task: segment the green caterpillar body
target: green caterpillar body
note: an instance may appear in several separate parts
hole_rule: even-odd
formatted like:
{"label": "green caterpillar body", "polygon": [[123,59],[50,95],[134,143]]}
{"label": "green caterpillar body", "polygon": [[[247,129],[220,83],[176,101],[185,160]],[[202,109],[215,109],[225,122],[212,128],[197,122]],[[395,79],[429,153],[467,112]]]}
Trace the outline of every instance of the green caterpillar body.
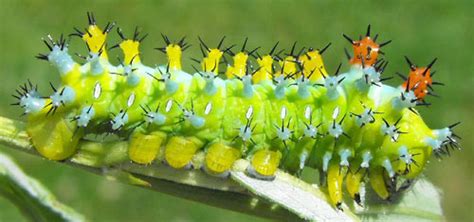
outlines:
{"label": "green caterpillar body", "polygon": [[[144,38],[136,31],[131,39],[117,29],[123,41],[112,48],[121,48],[124,55],[122,64],[116,66],[109,62],[105,47],[107,34],[114,28],[110,22],[102,31],[96,24],[93,16],[89,14],[89,25],[85,33],[78,31],[74,34],[84,39],[89,50],[87,62],[81,65],[74,61],[68,53],[68,48],[63,37],[58,41],[44,40],[51,52],[37,56],[57,66],[63,84],[49,97],[42,97],[31,83],[23,85],[18,97],[18,103],[28,115],[28,132],[36,149],[48,159],[63,160],[75,154],[78,141],[90,134],[111,133],[129,141],[129,156],[132,161],[141,164],[163,163],[178,169],[190,167],[193,158],[200,153],[204,153],[203,169],[211,175],[225,177],[237,159],[247,159],[250,163],[247,171],[249,175],[270,181],[278,168],[298,175],[305,166],[319,170],[324,176],[331,202],[338,208],[342,202],[342,188],[344,179],[349,195],[359,203],[360,184],[367,180],[378,195],[385,200],[390,196],[389,183],[397,178],[412,179],[419,175],[432,154],[443,154],[449,145],[457,146],[456,136],[451,130],[453,126],[433,130],[426,126],[414,107],[426,104],[424,96],[435,82],[431,81],[430,70],[434,62],[426,67],[416,67],[410,62],[410,72],[405,82],[397,88],[383,84],[381,74],[388,63],[377,58],[381,48],[389,42],[378,44],[370,37],[370,25],[365,39],[355,41],[346,36],[354,47],[354,57],[350,58],[351,68],[347,73],[339,74],[340,65],[334,75],[327,75],[321,55],[327,49],[317,50],[311,49],[295,55],[295,45],[286,58],[281,58],[275,51],[277,45],[265,56],[255,56],[259,68],[253,69],[249,58],[258,50],[246,51],[246,40],[240,52],[233,53],[230,48],[223,48],[223,39],[216,48],[210,48],[200,39],[204,58],[199,63],[202,69],[190,74],[181,70],[181,53],[190,46],[182,39],[174,44],[165,36],[166,47],[158,48],[168,56],[168,64],[157,67],[150,67],[140,63],[139,44]],[[226,67],[225,78],[219,77],[219,65],[226,52],[232,56],[233,64]]]}

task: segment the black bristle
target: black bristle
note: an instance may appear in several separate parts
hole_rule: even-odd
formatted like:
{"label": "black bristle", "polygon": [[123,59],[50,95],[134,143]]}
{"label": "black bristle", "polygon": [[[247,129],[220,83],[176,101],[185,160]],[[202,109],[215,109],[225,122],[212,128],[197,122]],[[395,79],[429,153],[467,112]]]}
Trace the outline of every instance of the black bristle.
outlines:
{"label": "black bristle", "polygon": [[352,44],[354,44],[354,42],[351,38],[344,34],[343,33],[343,37]]}
{"label": "black bristle", "polygon": [[416,65],[412,63],[408,57],[406,56],[404,56],[405,59],[407,63],[408,63],[411,70],[414,71],[416,67]]}
{"label": "black bristle", "polygon": [[383,43],[379,44],[380,49],[381,48],[391,43],[392,41],[393,40],[389,40]]}
{"label": "black bristle", "polygon": [[346,48],[344,48],[344,51],[346,56],[349,61],[351,58],[350,54]]}
{"label": "black bristle", "polygon": [[323,49],[319,50],[319,54],[321,55],[330,47],[332,43],[330,41]]}

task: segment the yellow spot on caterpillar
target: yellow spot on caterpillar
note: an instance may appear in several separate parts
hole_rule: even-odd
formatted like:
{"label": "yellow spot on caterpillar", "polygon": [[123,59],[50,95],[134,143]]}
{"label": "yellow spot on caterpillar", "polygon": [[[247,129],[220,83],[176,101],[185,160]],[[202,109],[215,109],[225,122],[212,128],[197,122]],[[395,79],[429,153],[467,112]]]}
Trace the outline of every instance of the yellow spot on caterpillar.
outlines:
{"label": "yellow spot on caterpillar", "polygon": [[257,59],[257,63],[258,63],[260,68],[259,69],[253,76],[253,79],[254,83],[258,83],[261,81],[266,80],[270,80],[272,79],[273,69],[273,63],[274,61],[272,57],[273,56],[267,55]]}
{"label": "yellow spot on caterpillar", "polygon": [[220,60],[223,54],[223,52],[218,49],[211,49],[207,56],[207,57],[204,58],[201,64],[202,64],[202,70],[205,72],[211,72],[218,73],[218,68]]}
{"label": "yellow spot on caterpillar", "polygon": [[320,79],[323,77],[323,73],[326,77],[328,75],[323,62],[322,57],[318,50],[312,50],[314,51],[309,51],[299,57],[298,61],[302,64],[303,68],[303,73],[307,78],[310,74],[311,75],[310,79],[311,81],[315,81]]}
{"label": "yellow spot on caterpillar", "polygon": [[61,113],[57,113],[46,117],[44,112],[41,112],[36,115],[32,115],[29,117],[28,124],[26,129],[31,138],[31,140],[34,146],[39,153],[46,158],[52,160],[63,160],[69,158],[76,152],[79,139],[82,137],[82,130],[79,129],[75,134],[76,127],[75,122],[65,119]]}
{"label": "yellow spot on caterpillar", "polygon": [[256,172],[264,176],[273,176],[275,173],[279,165],[282,154],[278,151],[271,151],[269,150],[264,149],[257,151],[253,156],[251,162],[252,166]]}
{"label": "yellow spot on caterpillar", "polygon": [[175,136],[170,138],[165,148],[165,159],[170,166],[176,169],[180,169],[184,167],[189,164],[197,150],[203,145],[201,141],[195,137],[184,138],[184,137]]}
{"label": "yellow spot on caterpillar", "polygon": [[90,52],[95,53],[99,53],[102,49],[102,54],[100,55],[104,58],[108,58],[105,49],[105,45],[107,33],[104,33],[98,26],[94,25],[90,25],[87,29],[87,31],[82,37],[88,46],[90,50]]}
{"label": "yellow spot on caterpillar", "polygon": [[182,51],[181,47],[177,44],[169,44],[166,48],[166,52],[168,60],[169,66],[172,69],[181,69],[181,61]]}
{"label": "yellow spot on caterpillar", "polygon": [[233,66],[228,66],[226,71],[226,75],[228,79],[234,78],[235,76],[239,77],[243,77],[246,74],[247,70],[247,65],[248,55],[244,52],[240,52],[233,56]]}
{"label": "yellow spot on caterpillar", "polygon": [[124,40],[119,45],[123,52],[124,56],[124,63],[127,65],[138,63],[140,62],[139,53],[139,47],[140,43],[139,41],[129,40]]}
{"label": "yellow spot on caterpillar", "polygon": [[208,149],[206,153],[205,160],[206,168],[213,173],[219,174],[227,171],[231,168],[233,164],[241,155],[239,150],[226,145],[221,143],[213,143]]}
{"label": "yellow spot on caterpillar", "polygon": [[[280,61],[279,63],[282,68],[280,72],[280,76],[282,73],[285,77],[297,73],[296,63],[296,59],[295,58],[291,56],[287,56],[284,60]],[[299,76],[294,76],[297,77]]]}
{"label": "yellow spot on caterpillar", "polygon": [[369,179],[372,189],[376,192],[379,197],[385,200],[389,198],[389,192],[388,192],[384,177],[384,170],[381,166],[371,170],[369,174]]}
{"label": "yellow spot on caterpillar", "polygon": [[329,165],[327,179],[328,187],[328,191],[331,203],[335,206],[338,207],[342,202],[342,185],[343,179],[345,172],[346,167],[342,168],[337,163],[333,163]]}
{"label": "yellow spot on caterpillar", "polygon": [[135,131],[130,139],[129,146],[129,152],[128,150],[129,157],[132,161],[141,164],[149,164],[153,162],[157,155],[162,143],[166,138],[166,134],[162,132],[156,131],[149,134],[144,134],[140,132]]}

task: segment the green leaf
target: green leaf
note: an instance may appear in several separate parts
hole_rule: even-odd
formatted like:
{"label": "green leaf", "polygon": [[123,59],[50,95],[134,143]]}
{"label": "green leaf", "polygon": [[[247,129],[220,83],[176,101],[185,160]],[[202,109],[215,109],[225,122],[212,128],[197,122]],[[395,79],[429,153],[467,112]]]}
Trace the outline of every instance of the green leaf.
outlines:
{"label": "green leaf", "polygon": [[412,188],[395,197],[389,202],[383,202],[377,199],[371,192],[366,195],[367,201],[367,208],[360,208],[354,211],[365,221],[444,221],[443,213],[441,205],[441,198],[440,191],[435,186],[425,179],[421,178],[414,184]]}

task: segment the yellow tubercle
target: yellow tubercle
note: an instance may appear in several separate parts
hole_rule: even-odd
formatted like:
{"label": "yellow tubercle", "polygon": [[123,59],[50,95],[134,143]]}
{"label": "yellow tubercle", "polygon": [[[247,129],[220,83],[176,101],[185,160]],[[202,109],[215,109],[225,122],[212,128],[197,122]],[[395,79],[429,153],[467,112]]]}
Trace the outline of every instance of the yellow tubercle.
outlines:
{"label": "yellow tubercle", "polygon": [[205,57],[201,63],[202,67],[202,70],[205,72],[211,72],[218,73],[218,68],[220,61],[221,57],[223,56],[223,52],[221,50],[217,49],[210,49],[209,53],[208,53],[207,57]]}
{"label": "yellow tubercle", "polygon": [[[296,59],[295,58],[291,56],[287,56],[284,60],[280,61],[279,63],[282,68],[280,71],[280,74],[283,74],[285,77],[297,73],[296,63]],[[297,77],[299,76],[294,76]]]}
{"label": "yellow tubercle", "polygon": [[180,169],[184,167],[191,162],[192,159],[197,150],[202,147],[203,143],[199,139],[192,137],[187,138],[178,136],[175,136],[170,138],[166,145],[165,150],[165,159],[168,164],[172,167],[176,169]]}
{"label": "yellow tubercle", "polygon": [[261,81],[266,80],[270,80],[272,79],[273,71],[273,63],[274,61],[272,57],[273,56],[267,55],[257,59],[257,63],[259,64],[259,70],[253,75],[253,79],[254,83],[258,83]]}
{"label": "yellow tubercle", "polygon": [[231,168],[233,164],[241,155],[240,151],[237,149],[226,145],[222,143],[214,143],[208,148],[206,153],[205,160],[206,167],[210,172],[218,174],[223,173],[227,171]]}
{"label": "yellow tubercle", "polygon": [[141,164],[151,164],[156,157],[161,147],[161,145],[166,138],[166,134],[162,132],[156,131],[149,134],[144,134],[135,130],[130,139],[128,153],[129,157],[133,162]]}
{"label": "yellow tubercle", "polygon": [[324,64],[322,57],[318,50],[314,50],[306,53],[298,58],[298,61],[302,64],[303,68],[304,75],[307,77],[311,74],[310,79],[312,81],[316,81],[324,77],[322,75],[326,76],[328,75],[326,70]]}
{"label": "yellow tubercle", "polygon": [[273,176],[278,168],[282,155],[279,151],[272,151],[265,149],[264,149],[257,151],[252,157],[251,164],[255,171],[261,175],[266,176]]}
{"label": "yellow tubercle", "polygon": [[87,44],[91,53],[97,53],[102,52],[100,57],[107,58],[107,54],[105,48],[107,33],[103,31],[96,25],[91,25],[87,28],[87,32],[82,36],[83,39]]}
{"label": "yellow tubercle", "polygon": [[239,77],[243,77],[246,74],[247,70],[247,66],[248,54],[247,54],[244,52],[240,52],[233,56],[233,66],[229,66],[226,71],[226,77],[229,79],[234,78],[235,76]]}
{"label": "yellow tubercle", "polygon": [[347,168],[341,168],[338,163],[333,163],[329,166],[327,175],[328,191],[330,200],[333,205],[339,208],[342,202],[343,195],[342,190],[342,185],[345,172],[343,170]]}
{"label": "yellow tubercle", "polygon": [[140,62],[139,51],[139,47],[140,43],[139,41],[129,40],[129,39],[121,42],[119,45],[123,52],[124,56],[124,64],[129,65],[133,64],[138,63]]}
{"label": "yellow tubercle", "polygon": [[369,174],[369,180],[372,188],[376,193],[379,197],[385,200],[389,198],[390,194],[387,188],[387,186],[385,182],[384,174],[384,170],[381,166],[371,170]]}
{"label": "yellow tubercle", "polygon": [[180,69],[182,68],[181,63],[182,50],[180,46],[177,44],[170,44],[165,48],[168,60],[169,67],[172,69]]}

